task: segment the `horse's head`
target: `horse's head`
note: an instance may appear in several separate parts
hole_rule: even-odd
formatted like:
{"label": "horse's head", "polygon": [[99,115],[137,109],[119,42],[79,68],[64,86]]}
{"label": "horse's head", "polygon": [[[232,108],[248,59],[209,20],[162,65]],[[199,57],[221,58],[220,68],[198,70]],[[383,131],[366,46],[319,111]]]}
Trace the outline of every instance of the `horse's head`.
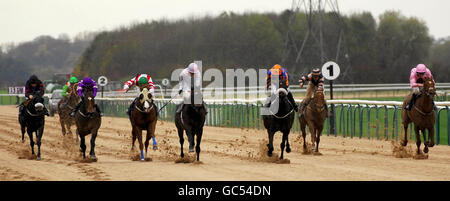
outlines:
{"label": "horse's head", "polygon": [[288,91],[284,88],[279,88],[277,91],[277,95],[279,100],[279,104],[280,108],[279,107],[279,112],[286,111],[284,112],[288,112],[293,109],[293,107],[289,101],[287,95],[288,95]]}
{"label": "horse's head", "polygon": [[39,92],[35,92],[31,95],[33,95],[33,97],[30,101],[31,104],[27,104],[30,106],[36,111],[41,112],[39,111],[43,111],[44,105],[42,104],[44,101],[44,100],[41,93]]}
{"label": "horse's head", "polygon": [[85,109],[88,114],[91,114],[95,112],[95,100],[93,94],[93,90],[92,90],[86,89],[88,90],[84,90],[82,99],[85,104]]}
{"label": "horse's head", "polygon": [[324,91],[323,87],[319,87],[315,90],[314,95],[313,101],[316,107],[319,108],[323,106],[325,102],[325,98]]}
{"label": "horse's head", "polygon": [[152,95],[147,88],[143,88],[143,89],[139,94],[139,100],[136,104],[139,108],[146,112],[150,112],[153,101],[153,97]]}
{"label": "horse's head", "polygon": [[436,94],[435,84],[431,78],[425,78],[424,81],[423,85],[424,85],[422,89],[423,90],[422,93],[424,93],[424,94],[433,98]]}

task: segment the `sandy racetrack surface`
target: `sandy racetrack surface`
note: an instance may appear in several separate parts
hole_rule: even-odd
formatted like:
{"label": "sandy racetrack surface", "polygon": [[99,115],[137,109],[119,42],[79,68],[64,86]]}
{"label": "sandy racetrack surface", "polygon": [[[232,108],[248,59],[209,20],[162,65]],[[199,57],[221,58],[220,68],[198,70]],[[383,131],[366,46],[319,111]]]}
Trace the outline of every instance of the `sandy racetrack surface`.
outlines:
{"label": "sandy racetrack surface", "polygon": [[[156,135],[160,150],[152,150],[150,145],[148,156],[152,158],[151,162],[132,161],[132,157],[136,155],[138,151],[130,153],[131,145],[131,126],[128,119],[104,117],[96,142],[97,163],[88,163],[81,161],[74,135],[62,136],[58,116],[47,117],[42,144],[42,161],[30,159],[31,154],[28,135],[25,136],[25,143],[21,142],[20,129],[17,118],[17,109],[13,106],[0,106],[0,180],[296,180],[450,180],[450,147],[438,145],[430,149],[429,158],[425,160],[416,160],[411,157],[396,158],[393,153],[394,145],[389,141],[384,141],[322,136],[320,146],[321,156],[303,155],[298,132],[290,134],[291,153],[285,154],[290,163],[281,164],[275,163],[273,159],[265,157],[267,134],[262,130],[234,129],[227,128],[205,127],[201,148],[201,164],[191,163],[174,163],[180,152],[178,138],[173,122],[158,121]],[[276,156],[280,151],[281,133],[276,133],[274,144]],[[410,141],[407,148],[408,153],[413,154],[411,150],[415,150],[415,142]],[[90,135],[86,139],[89,152]],[[185,141],[185,154],[188,146]],[[75,125],[71,129],[75,134]],[[307,141],[311,140],[308,134]]]}

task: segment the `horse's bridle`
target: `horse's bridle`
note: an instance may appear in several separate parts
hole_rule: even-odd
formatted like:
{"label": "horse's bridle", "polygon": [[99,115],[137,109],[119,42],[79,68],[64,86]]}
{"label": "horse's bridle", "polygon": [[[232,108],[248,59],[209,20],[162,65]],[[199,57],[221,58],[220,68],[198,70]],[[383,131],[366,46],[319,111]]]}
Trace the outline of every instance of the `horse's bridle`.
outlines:
{"label": "horse's bridle", "polygon": [[142,113],[150,113],[153,108],[153,107],[154,106],[152,102],[150,109],[149,107],[149,111],[147,112],[142,110],[138,107],[137,106],[136,104],[135,107],[135,108]]}
{"label": "horse's bridle", "polygon": [[[283,119],[290,115],[290,113],[291,115],[293,111],[294,113],[294,108],[290,102],[291,101],[287,101],[292,108],[290,111],[290,112],[283,116],[282,117],[278,116],[275,114],[269,109],[270,113],[276,118],[279,119]],[[278,98],[279,100],[279,97]]]}

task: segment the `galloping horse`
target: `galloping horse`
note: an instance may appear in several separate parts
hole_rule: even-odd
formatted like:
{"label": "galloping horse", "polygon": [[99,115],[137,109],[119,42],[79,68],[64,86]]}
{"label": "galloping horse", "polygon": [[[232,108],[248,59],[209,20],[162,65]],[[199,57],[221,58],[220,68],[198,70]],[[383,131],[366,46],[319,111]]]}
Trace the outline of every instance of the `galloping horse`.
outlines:
{"label": "galloping horse", "polygon": [[[425,147],[423,151],[428,154],[428,147],[434,147],[434,131],[435,117],[433,107],[433,99],[436,94],[434,82],[431,79],[427,78],[424,81],[424,85],[420,92],[419,96],[410,110],[406,110],[405,107],[408,103],[409,99],[411,98],[411,94],[407,96],[403,103],[402,112],[402,122],[404,129],[405,133],[404,138],[401,142],[402,146],[406,146],[408,141],[407,134],[408,126],[412,121],[414,124],[414,128],[416,136],[417,154],[420,155],[421,153],[420,147],[421,143],[420,135],[420,131],[422,131],[424,142]],[[429,136],[428,141],[424,130],[428,130]]]}
{"label": "galloping horse", "polygon": [[177,128],[178,132],[179,140],[181,147],[181,155],[180,153],[181,158],[184,158],[183,146],[184,142],[183,132],[186,131],[186,135],[188,136],[189,148],[189,152],[194,152],[194,136],[197,136],[196,140],[197,142],[195,149],[197,156],[197,161],[199,161],[200,147],[203,132],[203,128],[205,121],[206,113],[207,115],[206,108],[201,104],[197,104],[199,105],[194,104],[194,88],[191,88],[191,94],[190,96],[191,104],[181,104],[177,106],[177,111],[179,107],[183,107],[180,113],[175,113],[175,124]]}
{"label": "galloping horse", "polygon": [[[294,107],[289,101],[287,97],[288,92],[285,88],[281,88],[277,90],[277,97],[274,102],[278,100],[278,110],[275,115],[270,108],[268,110],[271,115],[263,115],[263,119],[264,125],[267,130],[269,139],[268,150],[267,154],[270,158],[274,149],[273,145],[273,141],[274,135],[277,131],[283,132],[282,143],[280,144],[281,152],[280,160],[283,159],[283,154],[286,145],[286,152],[288,153],[292,152],[289,144],[288,137],[294,121],[295,115]],[[271,106],[275,106],[276,104],[271,103]]]}
{"label": "galloping horse", "polygon": [[[58,104],[58,112],[60,120],[60,122],[62,130],[62,134],[65,135],[66,133],[66,129],[68,130],[68,134],[72,134],[71,130],[71,126],[76,123],[74,118],[70,116],[70,114],[73,110],[80,100],[80,99],[76,93],[77,84],[73,84],[75,85],[70,86],[69,91],[70,89],[69,94],[67,98],[61,99]],[[78,137],[76,139],[78,142]]]}
{"label": "galloping horse", "polygon": [[24,142],[25,127],[30,140],[30,144],[33,156],[35,154],[34,149],[33,133],[36,133],[37,142],[36,143],[38,147],[38,152],[36,160],[40,160],[41,158],[40,145],[41,147],[41,141],[43,134],[45,121],[44,110],[43,112],[44,105],[42,104],[43,100],[41,93],[34,93],[32,99],[27,100],[24,104],[24,108],[22,112],[18,117],[21,128],[22,136],[22,142]]}
{"label": "galloping horse", "polygon": [[[306,142],[306,132],[305,130],[307,124],[311,134],[312,150],[315,151],[315,154],[319,154],[319,148],[320,138],[324,125],[324,123],[327,117],[328,109],[325,102],[324,93],[323,88],[319,88],[315,90],[314,96],[311,102],[305,107],[304,111],[299,111],[299,120],[301,128],[303,140],[303,149],[305,150],[307,149]],[[301,115],[301,112],[304,112],[304,115]]]}
{"label": "galloping horse", "polygon": [[[157,109],[153,102],[153,98],[150,92],[145,87],[139,95],[139,99],[136,101],[135,106],[132,111],[130,117],[132,128],[132,150],[134,150],[136,137],[138,138],[140,151],[140,160],[144,161],[146,156],[150,138],[154,138],[155,129],[157,121]],[[147,133],[145,143],[145,158],[143,152],[142,131],[146,129]]]}
{"label": "galloping horse", "polygon": [[75,121],[77,128],[76,130],[77,134],[80,138],[80,150],[83,154],[83,158],[86,159],[85,150],[86,152],[85,137],[87,135],[92,134],[90,142],[91,147],[90,152],[90,157],[93,161],[97,161],[94,150],[95,146],[95,141],[97,136],[98,130],[101,125],[101,117],[99,113],[95,109],[95,101],[93,97],[93,92],[91,88],[87,90],[83,91],[83,94],[81,106],[77,113],[75,115]]}

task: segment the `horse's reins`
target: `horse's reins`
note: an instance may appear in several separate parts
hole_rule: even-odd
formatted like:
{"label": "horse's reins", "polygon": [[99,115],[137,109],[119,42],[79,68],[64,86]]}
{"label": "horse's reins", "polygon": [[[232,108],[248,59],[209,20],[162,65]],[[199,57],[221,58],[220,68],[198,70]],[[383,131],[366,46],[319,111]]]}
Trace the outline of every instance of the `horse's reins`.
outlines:
{"label": "horse's reins", "polygon": [[35,116],[40,116],[40,114],[32,114],[28,109],[27,107],[26,109],[27,113],[32,116],[37,117]]}
{"label": "horse's reins", "polygon": [[172,101],[175,97],[179,96],[179,94],[178,94],[174,97],[173,97],[166,103],[158,110],[158,113]]}
{"label": "horse's reins", "polygon": [[[150,113],[150,111],[148,112],[142,111],[139,107],[138,108],[136,104],[135,107],[138,111],[139,111],[143,113]],[[152,105],[149,110],[151,110],[153,107],[154,106],[152,102]]]}
{"label": "horse's reins", "polygon": [[[290,115],[294,110],[294,108],[292,108],[289,113],[288,113],[285,115],[281,117],[280,117],[275,114],[269,109],[270,113],[276,118],[279,119],[283,119]],[[291,107],[293,107],[291,103],[288,101],[289,105],[291,105]]]}

